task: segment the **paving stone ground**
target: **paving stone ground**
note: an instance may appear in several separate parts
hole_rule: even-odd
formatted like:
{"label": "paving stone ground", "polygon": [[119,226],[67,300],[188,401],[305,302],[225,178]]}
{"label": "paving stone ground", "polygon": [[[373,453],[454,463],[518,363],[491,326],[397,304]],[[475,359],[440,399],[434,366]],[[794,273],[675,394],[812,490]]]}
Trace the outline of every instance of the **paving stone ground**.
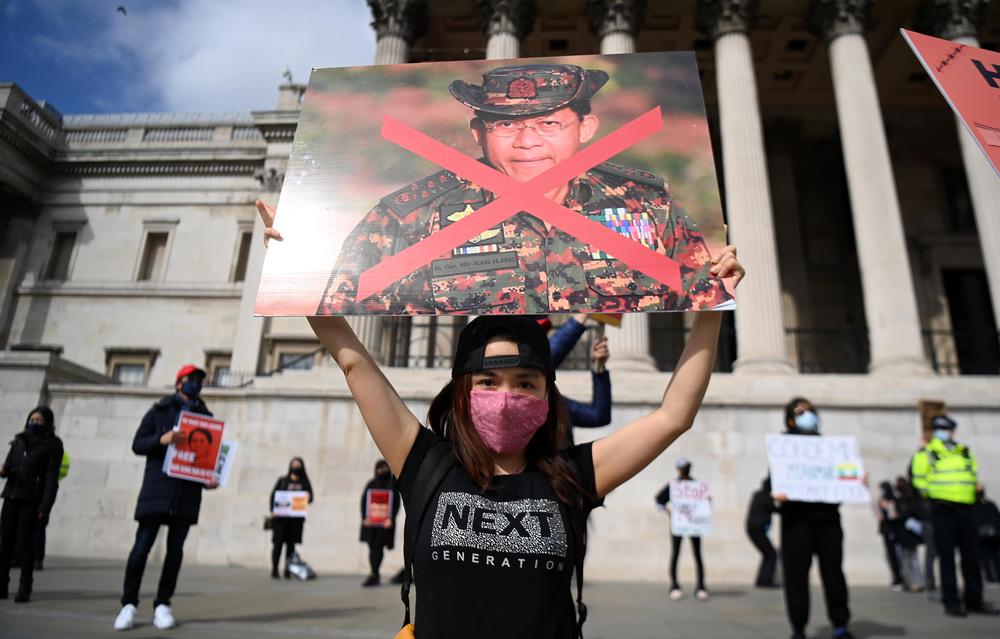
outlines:
{"label": "paving stone ground", "polygon": [[[361,575],[324,575],[312,582],[273,581],[265,571],[234,567],[187,566],[182,570],[178,592],[172,603],[180,625],[171,631],[157,631],[151,624],[151,601],[160,566],[148,566],[137,628],[127,633],[115,633],[111,627],[118,610],[124,562],[116,562],[50,557],[43,572],[36,573],[36,592],[31,604],[15,604],[10,600],[0,602],[0,637],[18,639],[104,638],[108,637],[194,639],[281,637],[324,637],[350,639],[389,639],[398,628],[403,614],[397,586],[360,589]],[[591,613],[584,632],[587,639],[676,639],[781,638],[789,636],[780,590],[759,590],[739,585],[715,585],[711,601],[699,602],[690,597],[677,602],[670,601],[663,584],[588,582],[584,595]],[[1000,618],[973,617],[960,619],[945,618],[939,604],[930,602],[922,595],[889,592],[888,588],[856,587],[851,589],[852,631],[860,638],[896,637],[938,639],[957,637],[1000,637]],[[820,591],[815,590],[809,638],[831,636]],[[987,590],[987,596],[1000,603],[1000,590]],[[12,583],[16,583],[17,571],[12,571]]]}

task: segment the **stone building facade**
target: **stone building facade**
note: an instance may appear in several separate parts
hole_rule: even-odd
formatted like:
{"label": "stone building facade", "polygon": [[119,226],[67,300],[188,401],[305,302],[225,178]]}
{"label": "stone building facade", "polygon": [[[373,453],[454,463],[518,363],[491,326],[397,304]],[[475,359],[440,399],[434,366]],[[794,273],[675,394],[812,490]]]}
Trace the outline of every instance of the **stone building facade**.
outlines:
{"label": "stone building facade", "polygon": [[[377,63],[694,49],[701,72],[729,230],[751,272],[724,336],[716,375],[694,430],[595,513],[588,577],[664,579],[668,525],[651,500],[680,454],[694,460],[695,474],[713,484],[718,533],[708,541],[710,575],[749,576],[756,560],[741,530],[749,493],[766,472],[762,436],[781,428],[780,407],[793,395],[808,396],[821,407],[826,433],[857,435],[873,479],[900,475],[920,436],[919,399],[945,400],[961,425],[959,433],[983,459],[1000,453],[1000,220],[1000,181],[955,119],[896,31],[901,25],[995,50],[1000,42],[1000,5],[982,0],[689,0],[683,3],[633,0],[370,0]],[[266,565],[266,539],[259,529],[269,487],[293,454],[304,454],[318,490],[304,551],[322,571],[362,571],[365,554],[355,547],[358,495],[377,455],[335,369],[301,318],[252,318],[251,310],[263,256],[253,199],[277,199],[304,88],[289,81],[279,89],[277,108],[244,114],[122,114],[65,116],[11,84],[0,84],[0,403],[4,437],[19,429],[30,406],[50,401],[74,464],[49,528],[54,553],[123,558],[134,529],[130,519],[142,467],[128,446],[143,411],[168,388],[179,365],[192,361],[210,371],[209,404],[241,443],[235,476],[225,492],[209,496],[188,557],[205,562]],[[610,330],[615,408],[611,427],[577,434],[581,441],[608,433],[657,403],[682,345],[688,317],[666,314],[628,316],[620,330]],[[424,317],[351,320],[419,415],[446,378],[452,344],[462,319]],[[849,575],[858,580],[884,580],[881,554],[867,509],[844,507]],[[588,373],[569,369],[559,383],[571,397],[588,397]],[[1000,477],[987,462],[983,472],[989,490],[1000,491]],[[586,342],[569,365],[583,369]]]}

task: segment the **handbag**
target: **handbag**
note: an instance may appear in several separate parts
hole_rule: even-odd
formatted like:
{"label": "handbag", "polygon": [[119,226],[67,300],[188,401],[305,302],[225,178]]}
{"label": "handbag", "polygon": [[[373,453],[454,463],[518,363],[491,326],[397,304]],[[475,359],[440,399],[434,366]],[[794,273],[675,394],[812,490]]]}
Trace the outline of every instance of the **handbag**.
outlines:
{"label": "handbag", "polygon": [[268,531],[273,529],[273,516],[265,516],[263,523],[263,530]]}
{"label": "handbag", "polygon": [[402,627],[395,636],[394,639],[415,639],[414,629],[414,625],[411,623]]}

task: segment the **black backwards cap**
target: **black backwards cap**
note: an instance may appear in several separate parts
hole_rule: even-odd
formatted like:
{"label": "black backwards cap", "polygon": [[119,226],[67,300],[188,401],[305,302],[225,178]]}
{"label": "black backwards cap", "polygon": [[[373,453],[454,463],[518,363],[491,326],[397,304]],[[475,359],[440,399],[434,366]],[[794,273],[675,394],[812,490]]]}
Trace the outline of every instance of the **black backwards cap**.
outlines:
{"label": "black backwards cap", "polygon": [[[555,369],[548,340],[543,329],[535,319],[522,316],[502,316],[493,315],[478,317],[469,323],[461,332],[455,354],[452,372],[452,379],[467,373],[499,368],[525,367],[539,369],[544,373],[549,381],[555,381]],[[491,357],[485,357],[486,346],[491,339],[499,336],[506,336],[518,345],[518,355]]]}

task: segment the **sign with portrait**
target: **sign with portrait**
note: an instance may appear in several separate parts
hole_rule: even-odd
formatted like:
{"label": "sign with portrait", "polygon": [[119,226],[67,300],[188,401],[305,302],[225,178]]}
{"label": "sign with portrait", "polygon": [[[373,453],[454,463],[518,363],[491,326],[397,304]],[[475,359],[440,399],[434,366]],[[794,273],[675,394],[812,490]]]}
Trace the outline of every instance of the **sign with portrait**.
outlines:
{"label": "sign with portrait", "polygon": [[365,519],[368,526],[383,526],[387,522],[391,520],[391,516],[393,505],[393,490],[389,489],[383,489],[371,488],[366,491]]}
{"label": "sign with portrait", "polygon": [[996,172],[1000,177],[1000,53],[901,29],[903,36],[954,112],[988,158]]}
{"label": "sign with portrait", "polygon": [[283,491],[279,490],[274,492],[274,498],[272,506],[272,515],[279,517],[306,518],[308,509],[309,497],[309,491]]}
{"label": "sign with portrait", "polygon": [[767,453],[773,494],[785,494],[790,501],[834,503],[864,503],[870,500],[868,491],[863,482],[864,469],[855,438],[850,436],[836,437],[799,435],[769,434],[766,438]]}
{"label": "sign with portrait", "polygon": [[735,307],[731,286],[710,273],[711,259],[726,243],[708,126],[693,52],[430,63],[313,70],[304,100],[274,223],[285,241],[270,243],[254,308],[257,315],[348,315],[609,313],[722,309]]}
{"label": "sign with portrait", "polygon": [[169,445],[164,459],[163,470],[168,476],[207,484],[214,481],[225,422],[219,419],[183,410],[178,417],[178,423],[174,429],[184,434],[184,441]]}
{"label": "sign with portrait", "polygon": [[702,537],[710,535],[712,531],[712,519],[710,495],[708,483],[702,481],[675,479],[670,481],[670,515],[671,533],[675,536],[689,536]]}

